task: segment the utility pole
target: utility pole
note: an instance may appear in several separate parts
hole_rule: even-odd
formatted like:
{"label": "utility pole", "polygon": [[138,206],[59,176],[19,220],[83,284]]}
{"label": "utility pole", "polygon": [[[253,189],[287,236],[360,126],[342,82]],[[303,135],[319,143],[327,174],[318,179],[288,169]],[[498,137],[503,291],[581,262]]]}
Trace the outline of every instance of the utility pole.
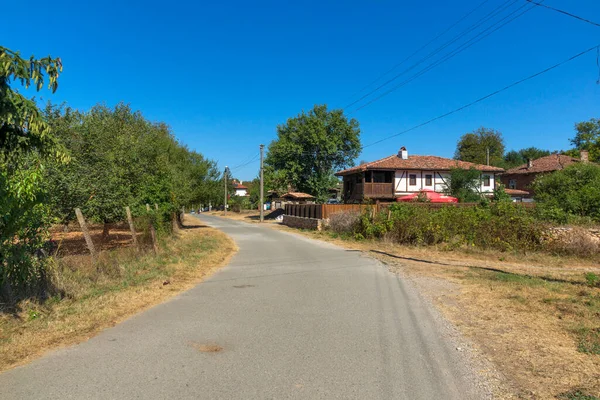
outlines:
{"label": "utility pole", "polygon": [[224,172],[224,212],[226,215],[227,209],[227,182],[228,168],[226,165]]}
{"label": "utility pole", "polygon": [[486,165],[490,166],[490,151],[488,146],[486,149]]}
{"label": "utility pole", "polygon": [[260,222],[264,222],[264,173],[263,162],[264,146],[262,143],[260,146],[260,199],[259,203],[260,209]]}

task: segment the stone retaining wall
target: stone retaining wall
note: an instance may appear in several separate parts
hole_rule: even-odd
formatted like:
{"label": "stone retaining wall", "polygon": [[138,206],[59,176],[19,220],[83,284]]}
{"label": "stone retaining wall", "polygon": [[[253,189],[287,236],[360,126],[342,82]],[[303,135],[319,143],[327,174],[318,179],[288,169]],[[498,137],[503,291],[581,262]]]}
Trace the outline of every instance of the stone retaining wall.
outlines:
{"label": "stone retaining wall", "polygon": [[321,230],[322,226],[322,220],[318,219],[297,217],[293,216],[285,215],[283,217],[283,224],[290,227],[298,228],[302,229]]}

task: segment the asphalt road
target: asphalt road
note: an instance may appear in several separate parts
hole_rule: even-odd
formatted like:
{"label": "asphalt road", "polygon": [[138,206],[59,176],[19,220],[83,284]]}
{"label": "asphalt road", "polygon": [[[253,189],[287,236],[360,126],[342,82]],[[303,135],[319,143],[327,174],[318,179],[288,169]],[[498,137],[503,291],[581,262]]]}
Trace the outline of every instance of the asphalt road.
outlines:
{"label": "asphalt road", "polygon": [[489,397],[481,388],[479,380],[439,321],[411,286],[380,263],[361,254],[265,227],[203,215],[202,220],[232,236],[241,249],[229,265],[195,288],[103,332],[85,343],[53,352],[38,360],[0,375],[0,399],[434,399],[480,399]]}

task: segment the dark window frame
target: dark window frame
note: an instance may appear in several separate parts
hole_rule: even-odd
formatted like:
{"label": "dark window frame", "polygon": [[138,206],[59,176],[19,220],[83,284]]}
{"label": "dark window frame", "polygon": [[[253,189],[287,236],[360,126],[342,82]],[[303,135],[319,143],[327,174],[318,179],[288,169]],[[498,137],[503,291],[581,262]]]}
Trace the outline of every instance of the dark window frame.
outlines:
{"label": "dark window frame", "polygon": [[482,181],[483,179],[483,186],[486,187],[490,187],[491,185],[491,179],[490,175],[484,175]]}
{"label": "dark window frame", "polygon": [[425,186],[433,186],[433,175],[429,174],[426,174],[425,177]]}
{"label": "dark window frame", "polygon": [[508,189],[517,189],[517,180],[515,179],[509,179]]}
{"label": "dark window frame", "polygon": [[417,174],[409,174],[409,185],[412,186],[416,186],[417,184]]}

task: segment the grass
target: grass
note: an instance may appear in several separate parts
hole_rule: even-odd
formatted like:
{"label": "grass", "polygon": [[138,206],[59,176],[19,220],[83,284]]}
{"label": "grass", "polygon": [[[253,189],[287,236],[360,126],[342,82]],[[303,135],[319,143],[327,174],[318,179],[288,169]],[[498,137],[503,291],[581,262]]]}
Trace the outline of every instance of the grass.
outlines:
{"label": "grass", "polygon": [[150,253],[139,253],[130,247],[103,252],[97,265],[93,265],[88,256],[80,255],[67,256],[56,260],[54,274],[57,285],[65,295],[52,297],[43,303],[22,302],[15,314],[0,314],[0,371],[25,363],[51,349],[80,342],[144,309],[161,302],[178,293],[193,286],[224,264],[237,249],[232,240],[219,231],[200,225],[197,219],[187,217],[186,222],[189,228],[180,231],[175,237],[162,240],[161,249],[157,255]]}
{"label": "grass", "polygon": [[560,395],[556,397],[561,400],[600,400],[598,397],[591,395],[587,394],[583,391],[577,389],[564,393],[560,394]]}

